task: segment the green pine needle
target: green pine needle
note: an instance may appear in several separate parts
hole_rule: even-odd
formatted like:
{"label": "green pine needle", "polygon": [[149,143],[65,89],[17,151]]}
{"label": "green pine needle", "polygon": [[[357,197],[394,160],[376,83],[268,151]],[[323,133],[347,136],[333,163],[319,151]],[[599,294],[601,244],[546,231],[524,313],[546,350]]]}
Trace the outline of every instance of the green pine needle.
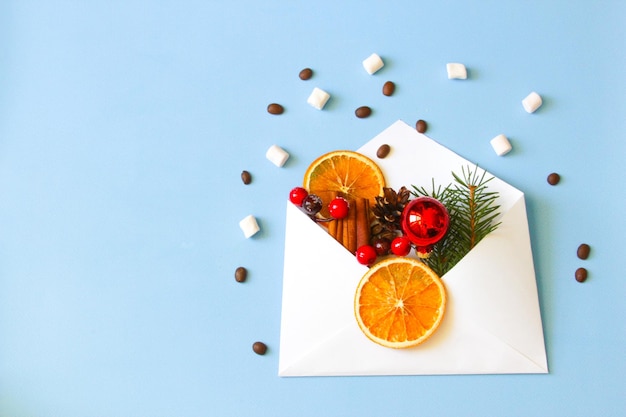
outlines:
{"label": "green pine needle", "polygon": [[480,176],[477,165],[473,171],[469,168],[462,167],[462,172],[460,176],[453,172],[452,173],[455,182],[442,189],[442,185],[437,187],[432,179],[432,189],[429,193],[424,187],[413,186],[412,194],[416,196],[428,196],[439,200],[448,210],[450,218],[450,223],[448,232],[442,240],[435,244],[430,256],[424,261],[441,277],[453,267],[487,235],[498,227],[500,223],[495,223],[495,219],[499,216],[499,205],[495,204],[500,193],[488,191],[488,183],[494,177],[486,178],[485,170]]}

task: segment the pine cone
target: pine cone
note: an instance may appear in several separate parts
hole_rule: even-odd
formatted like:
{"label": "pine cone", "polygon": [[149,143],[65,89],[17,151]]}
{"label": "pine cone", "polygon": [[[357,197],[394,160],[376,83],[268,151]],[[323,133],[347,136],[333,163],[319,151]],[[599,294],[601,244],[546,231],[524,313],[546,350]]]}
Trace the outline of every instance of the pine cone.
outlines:
{"label": "pine cone", "polygon": [[371,231],[370,234],[371,238],[370,242],[375,242],[376,240],[383,239],[391,242],[394,238],[398,236],[398,234],[395,230],[391,230],[385,227],[376,220],[371,227]]}
{"label": "pine cone", "polygon": [[401,216],[404,208],[409,201],[411,195],[409,190],[403,186],[397,193],[392,188],[386,187],[383,190],[385,194],[381,197],[376,197],[376,205],[372,208],[372,212],[376,220],[372,229],[372,236],[386,237],[396,235],[401,229]]}

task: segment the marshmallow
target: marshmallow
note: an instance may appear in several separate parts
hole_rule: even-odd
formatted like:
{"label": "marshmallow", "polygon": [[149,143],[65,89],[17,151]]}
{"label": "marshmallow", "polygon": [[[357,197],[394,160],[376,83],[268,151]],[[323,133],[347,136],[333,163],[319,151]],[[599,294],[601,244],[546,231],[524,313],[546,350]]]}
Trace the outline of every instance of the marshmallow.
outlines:
{"label": "marshmallow", "polygon": [[531,92],[527,97],[522,100],[522,104],[526,112],[531,113],[532,113],[539,108],[542,104],[542,98],[535,92]]}
{"label": "marshmallow", "polygon": [[467,72],[466,68],[463,64],[457,63],[448,63],[446,66],[449,80],[450,79],[466,79],[467,77]]}
{"label": "marshmallow", "polygon": [[255,217],[250,214],[243,219],[239,223],[240,228],[241,228],[244,234],[245,238],[249,238],[258,232],[260,229]]}
{"label": "marshmallow", "polygon": [[383,67],[384,63],[380,57],[380,56],[375,53],[372,54],[362,62],[363,66],[368,74],[372,75]]}
{"label": "marshmallow", "polygon": [[319,110],[322,110],[325,105],[331,96],[326,92],[316,87],[315,87],[307,100],[307,103]]}
{"label": "marshmallow", "polygon": [[288,153],[277,145],[273,145],[266,151],[266,158],[278,167],[282,167],[285,163],[289,157]]}
{"label": "marshmallow", "polygon": [[494,150],[498,156],[502,156],[506,154],[511,151],[512,147],[509,141],[505,135],[501,134],[492,139],[490,142]]}

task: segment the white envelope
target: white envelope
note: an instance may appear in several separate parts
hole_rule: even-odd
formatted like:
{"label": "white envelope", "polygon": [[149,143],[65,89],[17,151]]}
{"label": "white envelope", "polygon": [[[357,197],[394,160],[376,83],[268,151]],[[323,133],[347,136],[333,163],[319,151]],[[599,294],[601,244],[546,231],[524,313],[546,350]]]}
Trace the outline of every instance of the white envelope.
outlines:
{"label": "white envelope", "polygon": [[[445,315],[439,328],[430,339],[414,348],[397,350],[379,346],[368,339],[358,327],[353,310],[354,295],[358,282],[367,269],[322,228],[288,201],[287,206],[279,369],[279,376],[478,374],[548,373],[547,363],[524,197],[522,192],[494,177],[488,189],[500,192],[498,202],[501,206],[501,225],[484,239],[450,271],[442,277],[448,297]],[[463,166],[475,169],[475,164],[464,159],[399,120],[358,150],[376,161],[384,173],[388,185],[396,190],[402,186],[422,185],[430,192],[432,181],[445,186],[453,182],[451,172],[460,173]],[[375,155],[379,146],[386,143],[393,149],[385,159],[378,159]]]}

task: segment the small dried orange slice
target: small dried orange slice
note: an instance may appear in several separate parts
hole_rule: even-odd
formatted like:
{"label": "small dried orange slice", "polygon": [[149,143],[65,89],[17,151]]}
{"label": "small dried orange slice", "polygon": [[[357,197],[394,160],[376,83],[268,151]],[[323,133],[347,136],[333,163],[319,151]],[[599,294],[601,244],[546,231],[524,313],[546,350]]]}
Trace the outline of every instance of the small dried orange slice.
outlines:
{"label": "small dried orange slice", "polygon": [[[372,206],[375,202],[375,196],[383,196],[383,189],[385,185],[385,180],[382,172],[376,163],[369,158],[357,152],[342,150],[330,152],[319,157],[310,164],[304,175],[303,186],[310,193],[318,195],[326,205],[337,195],[342,195],[350,199],[367,198]],[[325,206],[320,214],[328,217],[328,210]]]}
{"label": "small dried orange slice", "polygon": [[362,278],[357,288],[355,296],[355,314],[359,327],[369,339],[383,346],[391,348],[410,348],[427,340],[437,329],[443,319],[446,303],[446,295],[445,288],[441,280],[428,266],[416,259],[405,257],[392,257],[374,264]]}

